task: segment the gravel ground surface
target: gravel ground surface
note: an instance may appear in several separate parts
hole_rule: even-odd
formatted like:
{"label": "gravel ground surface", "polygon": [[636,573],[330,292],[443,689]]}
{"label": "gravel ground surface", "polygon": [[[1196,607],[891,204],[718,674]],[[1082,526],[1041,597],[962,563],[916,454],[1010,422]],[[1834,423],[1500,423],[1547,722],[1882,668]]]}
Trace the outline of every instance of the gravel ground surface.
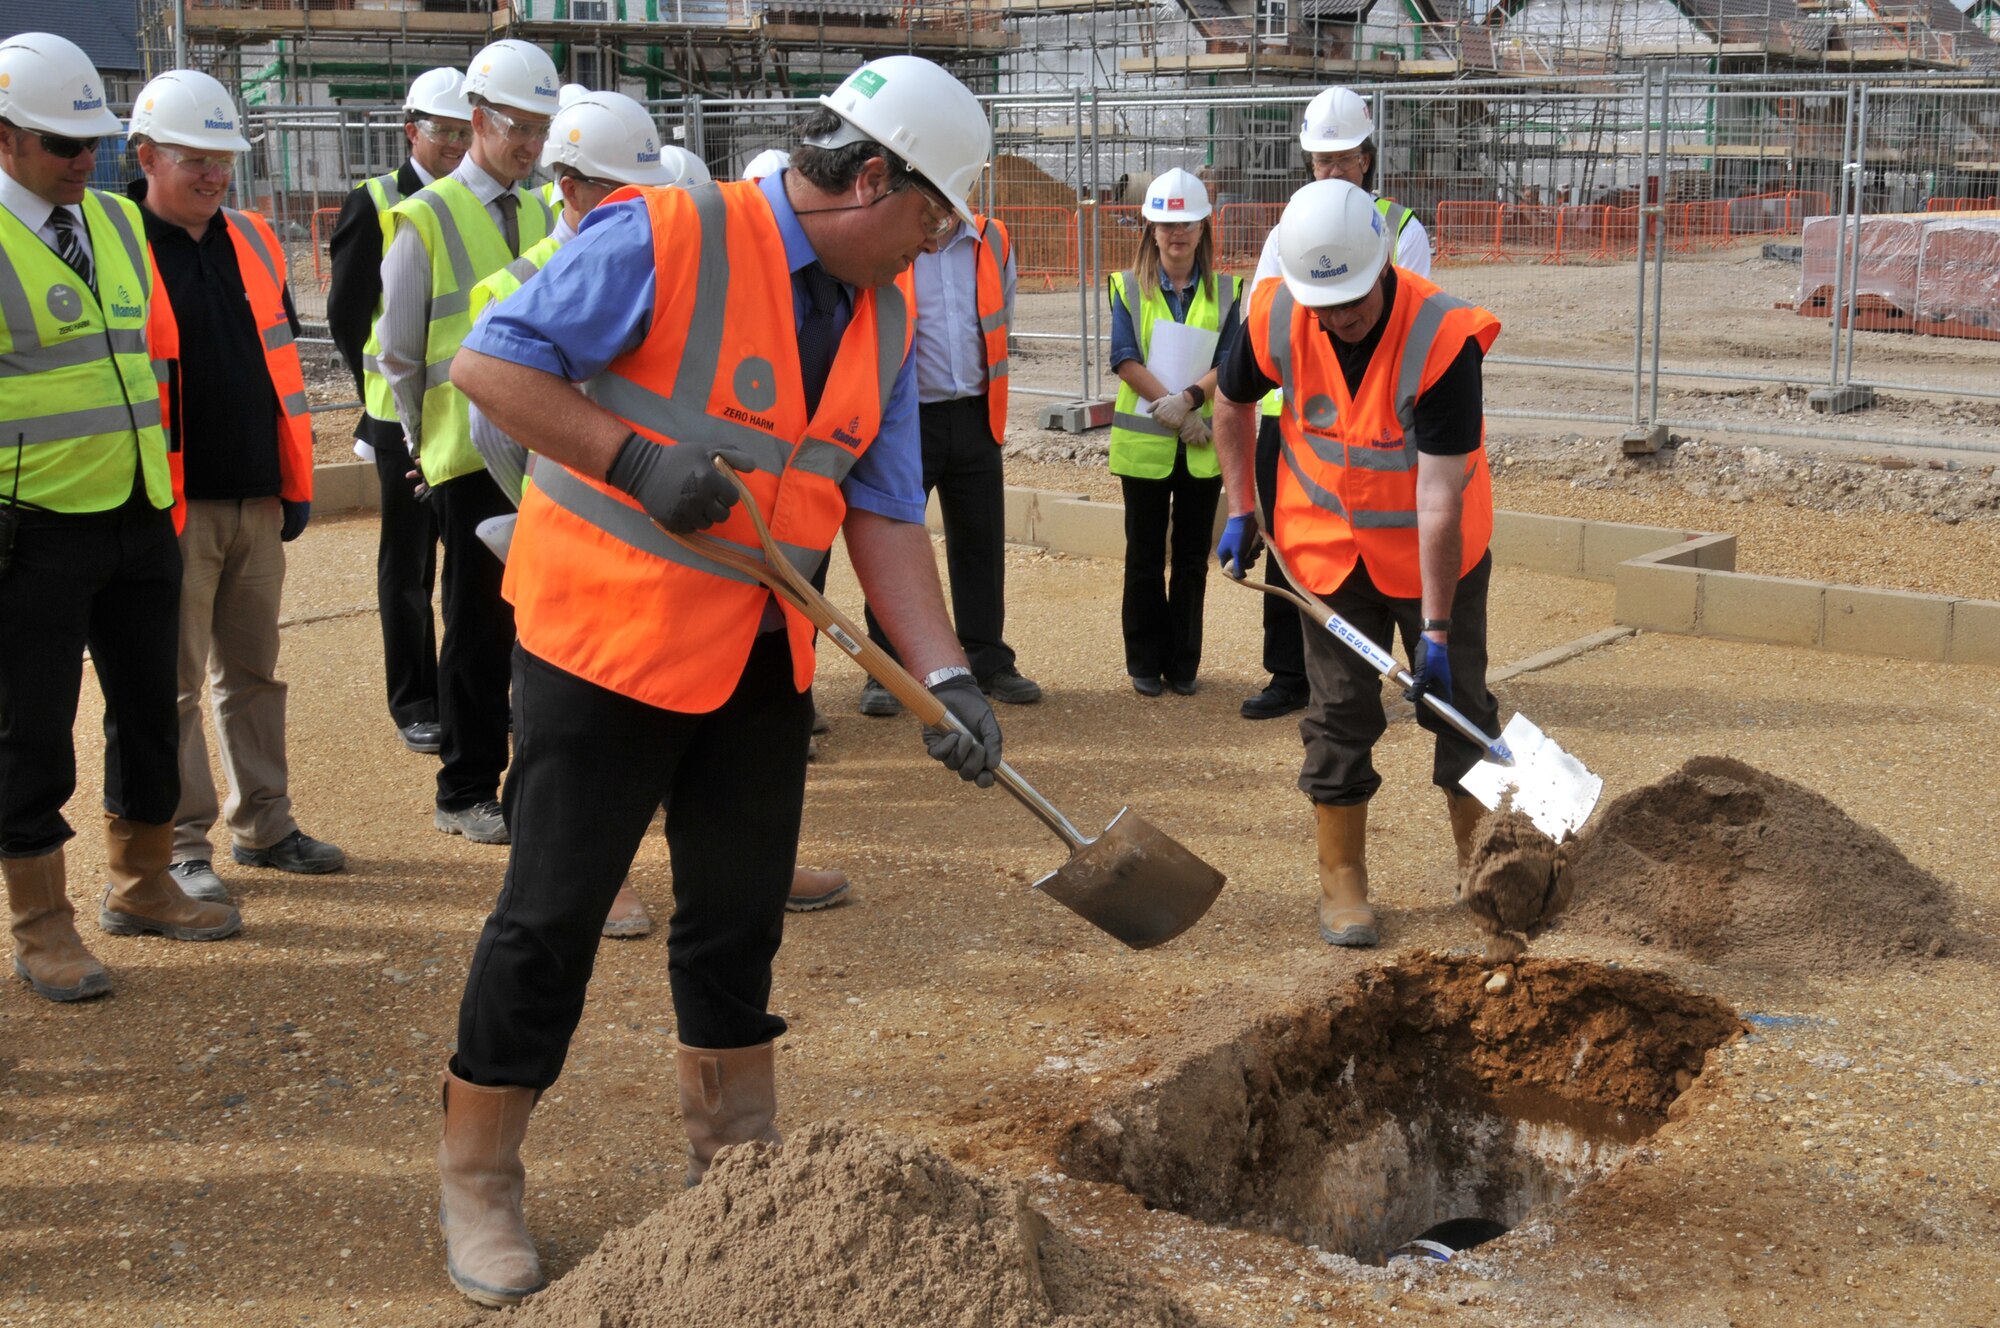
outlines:
{"label": "gravel ground surface", "polygon": [[[1257,685],[1257,596],[1211,581],[1202,693],[1141,701],[1121,677],[1114,565],[1017,549],[1010,553],[1010,635],[1048,700],[1004,715],[1010,760],[1083,826],[1101,825],[1126,802],[1230,874],[1230,885],[1200,927],[1159,952],[1128,953],[1026,886],[1062,861],[1062,847],[1003,795],[966,790],[924,761],[910,723],[858,717],[859,673],[823,656],[820,702],[835,724],[810,784],[802,859],[852,873],[853,903],[788,925],[773,1001],[793,1025],[780,1047],[782,1123],[845,1118],[922,1138],[971,1168],[1012,1175],[1079,1241],[1156,1275],[1214,1325],[1402,1321],[1414,1313],[1445,1324],[1993,1323],[1998,1316],[2000,1015],[1991,996],[2000,835],[1990,808],[1995,673],[1648,634],[1507,682],[1500,691],[1606,779],[1607,797],[1658,779],[1696,753],[1729,754],[1819,791],[1950,885],[1964,941],[1947,956],[1881,975],[1724,969],[1554,931],[1535,953],[1657,968],[1758,1018],[1753,1035],[1716,1054],[1668,1124],[1617,1173],[1447,1273],[1390,1277],[1253,1232],[1212,1228],[1061,1173],[1064,1132],[1174,1056],[1410,949],[1477,950],[1477,931],[1451,904],[1450,844],[1423,737],[1405,721],[1385,737],[1370,854],[1386,942],[1377,954],[1329,952],[1313,932],[1310,816],[1292,786],[1299,748],[1291,723],[1244,723],[1235,705]],[[498,885],[505,855],[430,830],[431,761],[402,751],[383,713],[372,591],[372,522],[319,522],[295,548],[287,605],[293,791],[304,828],[348,849],[344,875],[299,879],[221,864],[248,921],[241,938],[205,946],[103,937],[89,918],[102,875],[96,744],[84,741],[69,868],[86,938],[114,974],[114,997],[71,1009],[0,990],[0,1323],[454,1324],[470,1317],[445,1280],[434,1228],[436,1088],[474,935]],[[606,944],[566,1077],[543,1099],[528,1140],[529,1221],[557,1275],[678,1190],[680,1165],[662,938]],[[1887,528],[1880,517],[1808,546],[1827,515],[1760,501],[1718,507],[1746,551],[1797,544],[1793,567],[1830,575],[1843,545],[1917,545],[1972,586],[1993,564],[1981,520]],[[1502,570],[1494,579],[1494,662],[1499,665],[1607,626],[1610,587]],[[1657,497],[1550,477],[1502,496],[1539,493],[1622,519],[1655,519]],[[1064,489],[1102,487],[1102,471],[1015,462],[1010,478]],[[635,866],[640,892],[664,912],[668,868],[656,837]],[[97,733],[100,707],[87,688],[77,733]],[[856,607],[855,583],[838,561],[832,592]]]}

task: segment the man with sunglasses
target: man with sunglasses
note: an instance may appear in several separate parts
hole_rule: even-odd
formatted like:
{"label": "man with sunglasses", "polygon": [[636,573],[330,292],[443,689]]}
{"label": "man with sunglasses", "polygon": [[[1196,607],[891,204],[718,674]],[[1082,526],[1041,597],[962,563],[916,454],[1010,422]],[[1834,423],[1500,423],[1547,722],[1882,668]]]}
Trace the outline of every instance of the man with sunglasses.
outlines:
{"label": "man with sunglasses", "polygon": [[[1490,733],[1498,707],[1485,682],[1492,495],[1484,451],[1482,361],[1501,329],[1492,313],[1447,295],[1428,279],[1393,265],[1390,229],[1367,191],[1342,179],[1302,187],[1287,205],[1276,231],[1280,277],[1255,289],[1246,323],[1220,368],[1214,429],[1231,511],[1216,552],[1226,571],[1241,577],[1260,547],[1252,507],[1261,501],[1275,544],[1299,582],[1385,651],[1400,634],[1415,678],[1408,700],[1432,692]],[[1310,699],[1300,726],[1306,754],[1297,785],[1315,807],[1320,936],[1328,945],[1366,947],[1379,941],[1364,853],[1368,804],[1382,782],[1370,756],[1386,725],[1380,678],[1371,666],[1317,623],[1303,638]],[[1432,780],[1442,791],[1461,872],[1483,807],[1457,785],[1484,753],[1419,704],[1417,721],[1436,735]],[[1284,390],[1275,492],[1255,492],[1252,434],[1257,402],[1278,386]]]}
{"label": "man with sunglasses", "polygon": [[0,865],[10,904],[15,972],[46,1000],[70,1002],[108,993],[109,975],[78,937],[67,888],[64,845],[75,833],[61,812],[76,787],[73,736],[86,648],[106,704],[105,790],[108,889],[98,923],[113,933],[153,932],[178,939],[218,939],[240,929],[234,908],[189,899],[167,870],[180,794],[174,697],[181,569],[173,522],[174,484],[146,325],[158,292],[136,204],[88,187],[101,137],[118,133],[98,72],[80,49],[62,37],[30,31],[0,41],[0,261],[18,298],[0,301],[6,375],[0,378],[0,830]]}
{"label": "man with sunglasses", "polygon": [[893,55],[856,69],[806,122],[790,168],[758,180],[662,191],[598,207],[539,275],[491,311],[461,349],[452,373],[491,421],[537,454],[505,570],[521,636],[513,658],[520,742],[506,791],[515,836],[505,886],[481,934],[461,1001],[457,1051],[447,1067],[441,1205],[450,1274],[467,1296],[495,1305],[525,1298],[541,1281],[522,1211],[521,1146],[534,1103],[559,1075],[580,1015],[605,916],[658,807],[665,802],[676,899],[667,945],[689,1184],[698,1182],[722,1146],[776,1139],[775,1039],[787,1026],[771,1009],[773,971],[797,854],[811,721],[814,627],[760,585],[668,537],[706,531],[736,547],[761,551],[735,489],[713,466],[719,457],[738,473],[797,567],[810,573],[842,534],[863,589],[904,661],[963,727],[925,733],[929,754],[967,779],[991,784],[1002,735],[951,628],[926,531],[907,270],[956,227],[990,150],[991,130],[975,95],[929,60]]}
{"label": "man with sunglasses", "polygon": [[471,143],[471,109],[464,96],[462,71],[436,67],[414,79],[406,96],[403,132],[411,155],[401,167],[357,186],[343,205],[330,239],[331,274],[326,311],[332,339],[354,376],[365,409],[357,429],[357,449],[375,463],[381,492],[376,584],[389,712],[403,742],[411,751],[434,754],[441,750],[434,609],[438,531],[432,508],[418,501],[407,478],[412,465],[373,335],[382,300],[382,264],[394,232],[389,213],[398,203],[456,170]]}
{"label": "man with sunglasses", "polygon": [[467,68],[463,89],[470,108],[471,142],[464,158],[450,174],[405,199],[389,212],[395,232],[382,266],[383,302],[375,333],[379,361],[419,475],[413,481],[434,512],[444,547],[442,642],[437,666],[442,763],[438,774],[433,822],[438,830],[484,844],[505,844],[510,834],[498,799],[499,781],[509,757],[509,655],[514,639],[513,614],[501,594],[501,568],[477,535],[479,524],[511,511],[511,504],[486,471],[471,439],[466,400],[446,376],[450,361],[472,326],[471,289],[481,279],[505,266],[552,232],[555,218],[539,194],[521,185],[536,169],[558,101],[558,75],[548,55],[527,42],[507,38],[481,49]]}
{"label": "man with sunglasses", "polygon": [[[302,534],[311,515],[313,448],[284,250],[264,218],[224,206],[238,153],[248,149],[233,103],[219,81],[198,71],[176,70],[151,80],[136,99],[129,135],[142,175],[127,192],[140,206],[160,279],[149,335],[153,359],[169,364],[168,427],[179,449],[182,579],[179,672],[179,744],[182,797],[175,819],[172,871],[187,895],[226,902],[228,889],[213,868],[209,832],[221,813],[238,863],[309,875],[339,871],[346,861],[340,849],[303,833],[292,814],[286,746],[286,684],[277,677],[286,544]],[[219,807],[199,705],[207,683],[230,797]]]}

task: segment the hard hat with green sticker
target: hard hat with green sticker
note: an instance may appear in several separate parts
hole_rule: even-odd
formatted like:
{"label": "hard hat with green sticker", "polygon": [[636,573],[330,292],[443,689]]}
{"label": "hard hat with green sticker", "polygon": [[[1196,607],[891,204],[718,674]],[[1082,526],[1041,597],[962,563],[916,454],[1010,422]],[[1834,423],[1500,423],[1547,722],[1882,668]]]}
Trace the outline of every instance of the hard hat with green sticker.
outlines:
{"label": "hard hat with green sticker", "polygon": [[849,86],[862,95],[872,98],[886,83],[884,76],[872,69],[864,68],[855,73],[849,81]]}

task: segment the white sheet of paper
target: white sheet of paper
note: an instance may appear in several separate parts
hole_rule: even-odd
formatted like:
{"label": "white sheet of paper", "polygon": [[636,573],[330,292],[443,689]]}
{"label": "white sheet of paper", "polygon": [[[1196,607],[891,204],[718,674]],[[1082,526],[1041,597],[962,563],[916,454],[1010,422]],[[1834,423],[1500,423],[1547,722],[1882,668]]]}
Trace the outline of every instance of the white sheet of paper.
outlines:
{"label": "white sheet of paper", "polygon": [[1169,395],[1180,392],[1200,379],[1211,369],[1219,334],[1213,330],[1194,328],[1166,319],[1158,319],[1152,325],[1147,367],[1161,383]]}

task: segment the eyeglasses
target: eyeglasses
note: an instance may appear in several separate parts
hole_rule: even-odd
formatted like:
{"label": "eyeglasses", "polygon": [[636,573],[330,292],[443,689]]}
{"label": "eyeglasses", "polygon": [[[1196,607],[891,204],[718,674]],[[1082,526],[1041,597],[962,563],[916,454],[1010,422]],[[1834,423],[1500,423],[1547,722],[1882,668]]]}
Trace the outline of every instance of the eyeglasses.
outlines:
{"label": "eyeglasses", "polygon": [[499,126],[510,142],[523,145],[547,140],[550,130],[550,122],[545,119],[538,123],[531,123],[497,110],[490,106],[480,106],[480,110]]}
{"label": "eyeglasses", "polygon": [[464,146],[471,142],[472,132],[469,126],[460,125],[456,126],[447,125],[431,119],[420,119],[416,122],[420,133],[429,140],[447,146]]}
{"label": "eyeglasses", "polygon": [[916,192],[925,206],[925,231],[927,238],[942,239],[957,227],[959,218],[955,210],[938,194],[911,175],[907,177],[909,187]]}
{"label": "eyeglasses", "polygon": [[235,154],[203,155],[170,148],[160,147],[160,154],[191,174],[206,176],[226,176],[234,172]]}
{"label": "eyeglasses", "polygon": [[1198,229],[1202,223],[1200,219],[1189,221],[1156,221],[1151,223],[1157,230],[1173,233],[1182,233],[1191,232]]}
{"label": "eyeglasses", "polygon": [[98,138],[78,139],[47,133],[37,133],[42,149],[52,156],[71,161],[84,153],[97,151],[102,140]]}
{"label": "eyeglasses", "polygon": [[1314,152],[1309,154],[1311,164],[1318,169],[1343,171],[1363,169],[1367,161],[1368,154],[1359,148],[1333,152]]}

